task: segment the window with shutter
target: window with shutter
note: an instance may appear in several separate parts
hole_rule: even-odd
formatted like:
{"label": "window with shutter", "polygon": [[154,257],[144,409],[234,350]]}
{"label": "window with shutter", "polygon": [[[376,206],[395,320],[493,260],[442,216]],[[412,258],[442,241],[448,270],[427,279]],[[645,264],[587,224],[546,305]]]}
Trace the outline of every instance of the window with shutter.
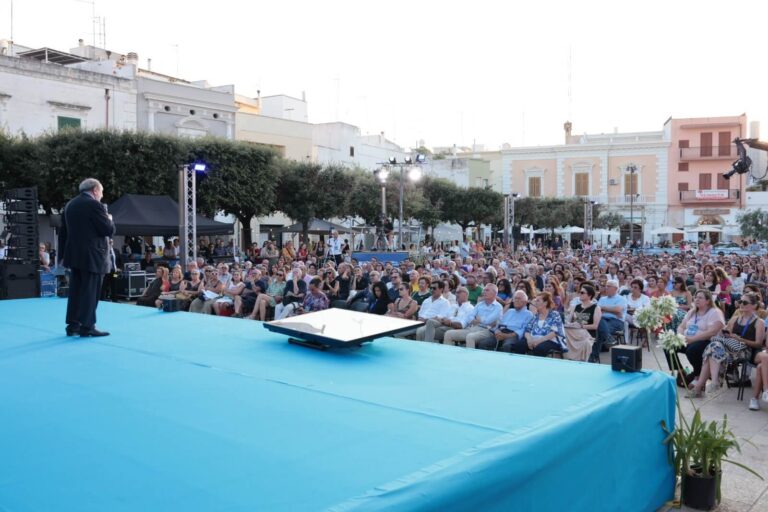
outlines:
{"label": "window with shutter", "polygon": [[724,178],[724,174],[721,173],[717,174],[717,189],[722,190],[727,190],[729,189],[728,182],[729,181]]}
{"label": "window with shutter", "polygon": [[731,156],[731,135],[730,130],[726,132],[718,132],[718,156]]}
{"label": "window with shutter", "polygon": [[679,162],[678,165],[678,171],[685,172],[689,171],[689,163],[687,162]]}
{"label": "window with shutter", "polygon": [[712,156],[712,132],[704,132],[700,134],[700,157],[707,157]]}
{"label": "window with shutter", "polygon": [[529,197],[541,197],[541,177],[529,177],[528,183],[529,187]]}
{"label": "window with shutter", "polygon": [[688,183],[678,183],[678,191],[687,191],[689,190],[689,186]]}
{"label": "window with shutter", "polygon": [[634,173],[627,173],[624,177],[624,194],[627,196],[639,193],[638,186],[638,175]]}
{"label": "window with shutter", "polygon": [[575,196],[589,196],[589,174],[585,173],[576,173],[575,176]]}
{"label": "window with shutter", "polygon": [[699,190],[710,190],[712,187],[712,175],[707,173],[699,175]]}

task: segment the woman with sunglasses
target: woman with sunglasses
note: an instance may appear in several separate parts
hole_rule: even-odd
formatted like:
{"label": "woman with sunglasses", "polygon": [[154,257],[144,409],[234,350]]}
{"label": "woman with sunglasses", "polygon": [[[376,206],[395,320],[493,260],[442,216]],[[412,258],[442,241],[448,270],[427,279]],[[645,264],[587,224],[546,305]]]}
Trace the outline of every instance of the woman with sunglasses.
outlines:
{"label": "woman with sunglasses", "polygon": [[720,389],[720,377],[730,363],[739,358],[748,357],[754,363],[754,349],[762,348],[765,337],[765,324],[756,314],[758,299],[752,294],[745,294],[739,302],[739,309],[733,316],[726,327],[722,330],[723,336],[715,337],[703,352],[703,364],[700,376],[689,394],[690,397],[701,397],[705,388],[706,381],[711,378],[710,392]]}
{"label": "woman with sunglasses", "polygon": [[387,315],[400,318],[415,320],[419,309],[419,303],[411,297],[410,288],[407,284],[401,283],[398,287],[398,297],[394,302],[389,304]]}

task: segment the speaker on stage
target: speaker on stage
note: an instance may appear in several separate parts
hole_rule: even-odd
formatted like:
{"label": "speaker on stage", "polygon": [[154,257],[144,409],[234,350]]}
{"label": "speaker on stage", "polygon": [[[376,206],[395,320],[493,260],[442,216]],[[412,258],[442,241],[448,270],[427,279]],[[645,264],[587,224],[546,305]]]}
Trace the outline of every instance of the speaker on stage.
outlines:
{"label": "speaker on stage", "polygon": [[6,224],[37,224],[37,217],[36,213],[30,212],[15,212],[13,213],[7,213],[4,218]]}
{"label": "speaker on stage", "polygon": [[40,281],[36,264],[21,264],[4,262],[0,262],[0,299],[13,299],[32,298],[39,297],[40,293]]}
{"label": "speaker on stage", "polygon": [[633,345],[617,345],[611,348],[611,362],[613,371],[628,372],[636,372],[642,370],[642,347]]}
{"label": "speaker on stage", "polygon": [[7,240],[7,244],[9,248],[30,248],[37,249],[38,245],[38,237],[31,235],[15,235],[17,236],[12,236]]}
{"label": "speaker on stage", "polygon": [[23,236],[38,236],[38,228],[37,224],[9,224],[6,228],[8,232],[12,235]]}
{"label": "speaker on stage", "polygon": [[22,248],[18,247],[7,247],[6,259],[11,260],[20,260],[24,263],[34,263],[39,261],[40,257],[36,247],[34,245],[31,247],[26,247]]}
{"label": "speaker on stage", "polygon": [[5,210],[8,212],[37,212],[38,205],[37,200],[5,200]]}
{"label": "speaker on stage", "polygon": [[25,188],[10,189],[4,192],[3,196],[4,200],[32,200],[37,201],[37,189],[34,187],[29,187]]}

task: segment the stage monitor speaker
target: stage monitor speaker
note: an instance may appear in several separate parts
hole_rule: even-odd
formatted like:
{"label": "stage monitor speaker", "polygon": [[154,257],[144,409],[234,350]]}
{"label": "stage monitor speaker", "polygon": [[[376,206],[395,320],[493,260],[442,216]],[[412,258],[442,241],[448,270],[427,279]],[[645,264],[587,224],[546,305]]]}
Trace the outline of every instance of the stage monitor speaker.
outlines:
{"label": "stage monitor speaker", "polygon": [[38,236],[38,228],[37,224],[17,224],[13,225],[9,224],[6,228],[8,232],[12,235],[21,236]]}
{"label": "stage monitor speaker", "polygon": [[37,200],[37,188],[18,188],[16,189],[11,189],[4,192],[3,196],[5,200]]}
{"label": "stage monitor speaker", "polygon": [[23,248],[10,247],[7,250],[6,259],[11,260],[21,260],[25,262],[35,262],[39,261],[39,254],[35,246],[31,247]]}
{"label": "stage monitor speaker", "polygon": [[617,345],[611,348],[611,358],[612,370],[623,372],[636,372],[642,370],[642,347],[631,345]]}
{"label": "stage monitor speaker", "polygon": [[40,293],[40,281],[36,265],[28,264],[17,264],[6,262],[0,263],[0,299],[13,299],[32,298],[39,297]]}
{"label": "stage monitor speaker", "polygon": [[5,203],[5,210],[8,212],[28,212],[33,213],[37,212],[38,206],[37,200],[6,200]]}
{"label": "stage monitor speaker", "polygon": [[16,212],[6,214],[4,219],[6,224],[36,224],[38,221],[37,215],[32,212]]}
{"label": "stage monitor speaker", "polygon": [[7,242],[8,247],[17,248],[31,248],[36,249],[38,246],[39,240],[37,236],[24,235],[19,235],[15,236],[11,236]]}

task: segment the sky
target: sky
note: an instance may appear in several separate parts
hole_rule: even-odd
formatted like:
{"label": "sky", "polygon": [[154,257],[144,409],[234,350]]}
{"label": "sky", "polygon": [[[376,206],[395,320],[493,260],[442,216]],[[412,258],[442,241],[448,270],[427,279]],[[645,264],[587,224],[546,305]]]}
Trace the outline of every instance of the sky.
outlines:
{"label": "sky", "polygon": [[387,2],[318,0],[184,2],[133,0],[0,0],[0,39],[12,36],[17,44],[69,51],[81,37],[88,45],[94,41],[92,14],[105,21],[106,48],[120,53],[137,52],[141,68],[151,57],[153,71],[218,85],[234,84],[237,93],[253,97],[280,94],[307,98],[310,123],[341,121],[359,126],[363,134],[385,133],[386,137],[407,148],[424,142],[428,147],[478,144],[492,150],[505,143],[514,147],[562,143],[564,121],[572,121],[574,134],[647,131],[659,131],[669,117],[709,117],[747,113],[748,121],[763,121],[763,139],[768,139],[768,80],[767,45],[768,1],[747,0],[733,4],[703,0],[592,1],[552,1],[524,2],[393,0]]}

